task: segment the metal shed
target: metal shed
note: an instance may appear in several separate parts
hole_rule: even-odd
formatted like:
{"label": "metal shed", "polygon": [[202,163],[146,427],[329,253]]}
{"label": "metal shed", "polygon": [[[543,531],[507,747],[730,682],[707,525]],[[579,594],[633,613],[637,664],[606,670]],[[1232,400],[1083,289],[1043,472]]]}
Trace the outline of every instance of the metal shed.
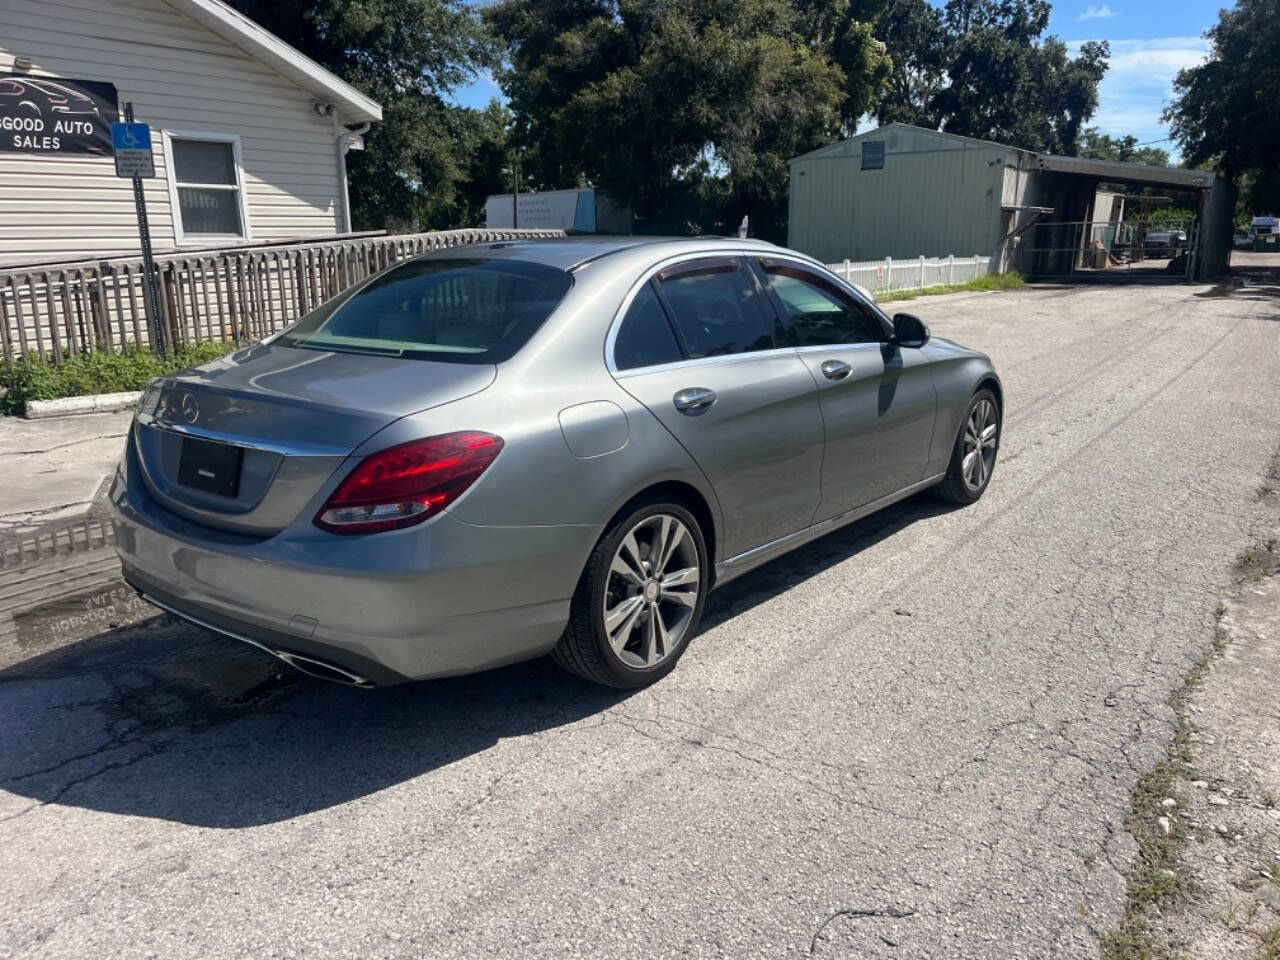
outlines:
{"label": "metal shed", "polygon": [[[1030,276],[1133,276],[1136,272],[1173,279],[1201,279],[1223,271],[1230,260],[1235,189],[1230,183],[1210,172],[1057,156],[903,124],[890,124],[790,160],[789,245],[825,261],[982,254],[990,257],[991,271],[1017,269]],[[1145,227],[1135,229],[1134,206],[1148,210],[1155,202],[1171,201],[1170,193],[1197,213],[1184,233],[1165,245],[1166,261],[1146,257]],[[1124,215],[1126,197],[1131,201],[1128,220]]]}

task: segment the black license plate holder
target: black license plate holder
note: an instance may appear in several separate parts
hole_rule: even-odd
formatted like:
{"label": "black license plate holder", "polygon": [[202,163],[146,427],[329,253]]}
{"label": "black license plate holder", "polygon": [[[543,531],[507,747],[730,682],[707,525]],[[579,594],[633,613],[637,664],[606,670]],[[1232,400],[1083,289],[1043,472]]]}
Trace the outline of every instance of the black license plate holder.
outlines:
{"label": "black license plate holder", "polygon": [[182,485],[232,499],[237,496],[243,455],[243,448],[227,444],[190,437],[183,437],[179,457],[178,482]]}

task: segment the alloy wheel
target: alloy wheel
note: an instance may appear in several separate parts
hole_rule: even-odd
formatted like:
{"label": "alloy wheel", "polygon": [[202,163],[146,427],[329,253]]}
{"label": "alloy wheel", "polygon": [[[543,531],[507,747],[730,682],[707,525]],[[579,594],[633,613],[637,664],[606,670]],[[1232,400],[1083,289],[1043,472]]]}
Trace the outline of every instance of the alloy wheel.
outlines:
{"label": "alloy wheel", "polygon": [[688,631],[700,594],[700,562],[695,540],[687,526],[673,515],[660,513],[645,518],[632,527],[620,541],[611,563],[603,601],[603,621],[610,648],[622,663],[631,668],[651,668],[678,650]]}
{"label": "alloy wheel", "polygon": [[989,478],[995,463],[999,430],[999,420],[995,405],[989,398],[983,397],[974,406],[970,412],[964,429],[961,471],[967,489],[975,492],[981,490]]}

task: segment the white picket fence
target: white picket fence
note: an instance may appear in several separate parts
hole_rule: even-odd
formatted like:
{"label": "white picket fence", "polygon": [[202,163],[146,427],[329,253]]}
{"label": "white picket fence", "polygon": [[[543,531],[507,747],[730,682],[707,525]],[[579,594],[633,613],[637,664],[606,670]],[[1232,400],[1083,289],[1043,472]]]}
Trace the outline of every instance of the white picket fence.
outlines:
{"label": "white picket fence", "polygon": [[934,286],[964,283],[986,275],[989,271],[989,258],[978,255],[971,257],[961,257],[897,259],[890,258],[874,261],[845,261],[827,264],[828,268],[846,280],[863,286],[874,294],[901,290],[922,289]]}

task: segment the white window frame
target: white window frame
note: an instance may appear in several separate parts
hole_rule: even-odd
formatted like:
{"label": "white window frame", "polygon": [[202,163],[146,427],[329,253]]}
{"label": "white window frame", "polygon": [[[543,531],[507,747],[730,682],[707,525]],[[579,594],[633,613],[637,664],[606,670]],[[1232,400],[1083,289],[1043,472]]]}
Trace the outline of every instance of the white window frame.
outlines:
{"label": "white window frame", "polygon": [[[164,129],[162,133],[166,177],[168,185],[171,215],[176,246],[209,246],[248,243],[252,240],[252,236],[242,162],[241,140],[239,135],[214,132]],[[239,198],[239,210],[243,234],[199,234],[187,235],[183,227],[174,160],[173,139],[227,143],[231,144],[236,175],[235,189]],[[231,189],[229,184],[187,184],[181,186],[214,189]]]}

